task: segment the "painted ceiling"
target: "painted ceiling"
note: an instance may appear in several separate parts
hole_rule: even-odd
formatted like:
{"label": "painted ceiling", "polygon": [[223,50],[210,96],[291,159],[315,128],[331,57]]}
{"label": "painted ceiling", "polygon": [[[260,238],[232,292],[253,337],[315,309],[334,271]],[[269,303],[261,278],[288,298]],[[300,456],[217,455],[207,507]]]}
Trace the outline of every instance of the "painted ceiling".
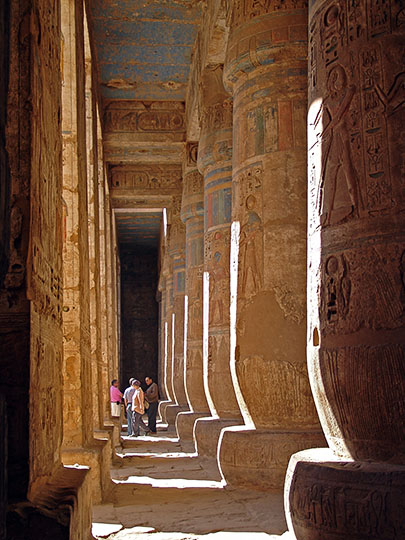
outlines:
{"label": "painted ceiling", "polygon": [[124,246],[154,248],[158,248],[161,228],[162,215],[162,211],[149,211],[145,212],[133,211],[116,211],[115,214],[117,230],[118,243]]}
{"label": "painted ceiling", "polygon": [[191,61],[191,55],[200,16],[200,8],[195,0],[92,0],[91,5],[93,33],[95,41],[102,96],[106,99],[173,100],[184,100]]}

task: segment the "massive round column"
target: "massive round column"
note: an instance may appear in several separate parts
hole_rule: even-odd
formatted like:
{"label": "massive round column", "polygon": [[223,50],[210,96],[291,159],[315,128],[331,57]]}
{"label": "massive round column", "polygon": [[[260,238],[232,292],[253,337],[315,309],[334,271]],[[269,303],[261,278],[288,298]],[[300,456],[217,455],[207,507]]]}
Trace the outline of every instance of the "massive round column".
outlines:
{"label": "massive round column", "polygon": [[203,369],[203,331],[202,320],[203,286],[204,238],[204,224],[203,179],[195,165],[186,169],[183,176],[183,187],[181,216],[186,228],[186,270],[185,289],[186,301],[185,305],[186,341],[184,349],[185,359],[185,377],[187,397],[190,411],[181,413],[177,416],[176,425],[179,436],[183,439],[192,439],[194,423],[198,418],[209,415],[210,411],[204,390]]}
{"label": "massive round column", "polygon": [[185,227],[181,220],[180,214],[181,210],[181,196],[174,196],[171,211],[171,220],[169,238],[169,247],[168,252],[172,262],[173,281],[172,290],[172,312],[171,316],[172,336],[172,383],[173,395],[176,405],[169,405],[166,409],[166,418],[168,423],[171,424],[175,422],[176,416],[179,412],[188,410],[188,403],[185,389],[184,366],[184,308],[185,286]]}
{"label": "massive round column", "polygon": [[318,412],[331,450],[300,452],[290,462],[286,496],[290,525],[298,538],[314,540],[372,538],[383,540],[404,537],[403,517],[405,494],[405,333],[404,329],[405,271],[405,203],[403,126],[405,122],[404,94],[405,74],[404,47],[405,38],[404,11],[397,1],[338,2],[319,0],[312,2],[310,16],[308,150],[309,173],[308,358],[311,381]]}
{"label": "massive round column", "polygon": [[218,438],[222,427],[241,423],[241,417],[231,378],[229,354],[230,326],[229,310],[230,302],[229,274],[230,256],[230,235],[232,191],[232,101],[226,93],[222,83],[223,67],[219,65],[211,69],[207,68],[202,78],[202,96],[201,133],[198,156],[198,167],[204,177],[204,331],[203,339],[204,355],[204,379],[207,398],[212,417],[196,420],[195,431],[198,451],[200,455],[216,456]]}
{"label": "massive round column", "polygon": [[233,172],[231,285],[233,298],[231,313],[231,357],[234,383],[246,426],[223,430],[219,455],[222,474],[228,483],[276,488],[282,487],[289,457],[295,450],[324,444],[308,381],[305,352],[306,314],[306,138],[305,130],[307,63],[307,11],[303,0],[258,3],[252,0],[234,3],[224,73],[226,85],[233,97]]}

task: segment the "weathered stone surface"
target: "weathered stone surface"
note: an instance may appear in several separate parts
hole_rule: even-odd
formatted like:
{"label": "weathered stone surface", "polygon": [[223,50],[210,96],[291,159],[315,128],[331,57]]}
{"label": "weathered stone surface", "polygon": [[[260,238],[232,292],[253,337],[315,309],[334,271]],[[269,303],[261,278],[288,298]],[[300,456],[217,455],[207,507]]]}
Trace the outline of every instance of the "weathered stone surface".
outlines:
{"label": "weathered stone surface", "polygon": [[[232,189],[232,101],[226,93],[222,83],[223,66],[217,65],[205,71],[202,78],[203,92],[202,98],[201,129],[198,157],[198,168],[204,176],[204,272],[206,276],[204,287],[204,331],[203,336],[204,380],[207,399],[212,416],[229,424],[229,419],[235,425],[241,421],[240,413],[232,383],[229,360],[230,320],[229,316],[230,302],[230,282],[229,278]],[[199,419],[195,435],[204,434],[203,419]],[[217,442],[215,439],[201,444],[210,446],[212,454]],[[209,420],[208,432],[212,429],[213,421]],[[197,447],[200,452],[199,441],[197,437]]]}
{"label": "weathered stone surface", "polygon": [[189,144],[187,148],[186,163],[183,179],[183,187],[181,216],[186,229],[185,276],[185,295],[187,300],[185,306],[186,321],[185,368],[185,386],[190,412],[179,413],[176,422],[177,432],[181,438],[189,439],[193,438],[193,427],[196,419],[211,414],[204,390],[203,363],[203,323],[202,319],[203,303],[204,223],[203,179],[196,167],[197,151],[198,149],[196,145]]}
{"label": "weathered stone surface", "polygon": [[286,482],[285,501],[286,511],[289,528],[300,539],[322,540],[326,539],[381,540],[391,540],[404,537],[405,467],[399,465],[341,460],[329,449],[314,449],[293,454],[289,464]]}
{"label": "weathered stone surface", "polygon": [[[312,4],[310,13],[309,134],[308,146],[309,156],[308,194],[309,198],[308,329],[308,360],[312,386],[320,419],[330,447],[321,454],[310,451],[292,456],[286,495],[290,503],[291,525],[298,538],[394,538],[404,536],[403,517],[404,455],[404,341],[403,226],[404,190],[401,169],[403,150],[398,134],[404,121],[403,95],[403,9],[396,2],[359,2],[356,6],[317,0]],[[327,43],[335,43],[331,50]]]}
{"label": "weathered stone surface", "polygon": [[[404,247],[403,224],[404,194],[401,167],[402,144],[397,136],[405,118],[401,100],[403,26],[398,24],[402,13],[396,2],[386,2],[383,7],[373,1],[367,9],[364,2],[357,7],[355,27],[338,22],[343,18],[351,18],[350,6],[318,2],[312,6],[310,44],[311,56],[309,130],[309,254],[311,265],[309,269],[308,344],[310,371],[319,414],[331,448],[343,457],[405,464],[405,436],[403,418],[404,398],[404,318],[403,314],[404,288],[403,277]],[[341,35],[331,58],[323,42]],[[377,387],[370,381],[379,381]]]}
{"label": "weathered stone surface", "polygon": [[[305,315],[306,208],[305,199],[306,177],[305,134],[306,77],[306,27],[307,13],[304,2],[271,3],[266,6],[245,0],[232,6],[230,31],[224,73],[226,84],[233,97],[233,146],[231,267],[234,301],[231,307],[231,316],[235,326],[231,328],[232,347],[230,351],[233,381],[241,410],[250,435],[251,463],[264,463],[265,474],[260,467],[251,471],[249,482],[260,486],[282,484],[289,454],[296,443],[298,448],[303,448],[305,435],[314,445],[324,443],[310,390],[306,368],[305,347],[306,320]],[[222,438],[221,469],[228,482],[240,482],[243,478],[245,447],[246,434],[240,428],[225,430]],[[283,440],[285,449],[276,461],[268,452],[272,438]],[[235,448],[231,455],[240,452],[231,462],[227,455],[230,448]],[[318,428],[318,439],[313,433]]]}

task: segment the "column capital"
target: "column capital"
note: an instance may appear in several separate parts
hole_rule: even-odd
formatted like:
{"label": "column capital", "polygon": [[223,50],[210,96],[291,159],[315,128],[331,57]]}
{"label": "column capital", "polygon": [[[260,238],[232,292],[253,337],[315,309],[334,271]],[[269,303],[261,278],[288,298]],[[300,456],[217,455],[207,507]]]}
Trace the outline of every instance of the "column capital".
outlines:
{"label": "column capital", "polygon": [[[240,81],[244,82],[250,73],[259,68],[263,69],[287,63],[294,69],[294,58],[300,61],[307,56],[307,0],[265,0],[258,2],[254,0],[243,0],[234,3],[230,19],[231,25],[224,70],[224,82],[226,90],[233,93],[233,86]],[[298,44],[302,44],[302,51],[297,49]]]}

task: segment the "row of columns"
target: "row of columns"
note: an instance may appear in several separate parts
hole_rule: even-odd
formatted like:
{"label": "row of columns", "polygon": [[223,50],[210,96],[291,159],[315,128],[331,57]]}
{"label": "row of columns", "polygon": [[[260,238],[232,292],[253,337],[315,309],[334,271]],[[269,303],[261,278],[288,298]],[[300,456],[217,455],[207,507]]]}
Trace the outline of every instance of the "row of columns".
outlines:
{"label": "row of columns", "polygon": [[[303,449],[326,446],[324,431],[331,451],[293,456],[287,481],[286,505],[290,510],[290,527],[299,538],[352,538],[350,518],[342,525],[337,517],[345,504],[359,505],[354,489],[335,499],[328,490],[328,480],[335,491],[345,482],[362,482],[363,495],[373,501],[373,489],[378,490],[378,512],[384,501],[392,516],[399,515],[394,505],[403,487],[387,502],[381,488],[390,473],[403,485],[402,420],[404,376],[403,305],[403,232],[400,152],[402,147],[393,136],[403,120],[403,67],[400,63],[401,13],[394,3],[359,2],[355,15],[350,6],[319,0],[311,6],[309,83],[307,61],[308,8],[305,1],[262,3],[247,0],[232,5],[225,65],[207,66],[200,79],[200,137],[196,167],[185,166],[181,217],[186,225],[185,318],[178,302],[183,300],[176,288],[179,272],[174,253],[170,251],[174,284],[173,311],[168,301],[162,322],[169,327],[174,322],[172,359],[166,346],[167,367],[172,362],[172,387],[185,385],[188,409],[177,416],[177,431],[183,439],[193,436],[199,455],[216,456],[223,477],[229,484],[281,488],[290,456]],[[366,469],[356,475],[357,462],[367,461],[396,463],[378,466],[378,480]],[[374,525],[365,517],[366,527],[374,528],[378,538],[391,538],[388,524]],[[336,473],[336,462],[343,464],[345,459],[353,463],[353,479]],[[309,84],[310,91],[309,126],[309,176],[307,181],[306,121]],[[184,408],[184,398],[173,388],[171,399]],[[184,338],[184,360],[175,347]],[[395,388],[401,388],[401,395],[395,390],[395,403],[388,397]],[[318,463],[326,458],[333,463],[329,468]],[[309,380],[305,348],[309,351]],[[307,226],[309,231],[309,258],[307,254]]]}
{"label": "row of columns", "polygon": [[63,187],[64,217],[63,250],[63,425],[62,460],[64,465],[88,465],[93,503],[101,502],[110,484],[109,468],[115,445],[119,437],[119,423],[111,422],[109,388],[111,379],[117,378],[117,316],[116,271],[117,265],[111,207],[103,160],[101,128],[96,97],[87,24],[82,3],[74,0],[65,3],[62,13],[63,50],[62,126],[63,136]]}

